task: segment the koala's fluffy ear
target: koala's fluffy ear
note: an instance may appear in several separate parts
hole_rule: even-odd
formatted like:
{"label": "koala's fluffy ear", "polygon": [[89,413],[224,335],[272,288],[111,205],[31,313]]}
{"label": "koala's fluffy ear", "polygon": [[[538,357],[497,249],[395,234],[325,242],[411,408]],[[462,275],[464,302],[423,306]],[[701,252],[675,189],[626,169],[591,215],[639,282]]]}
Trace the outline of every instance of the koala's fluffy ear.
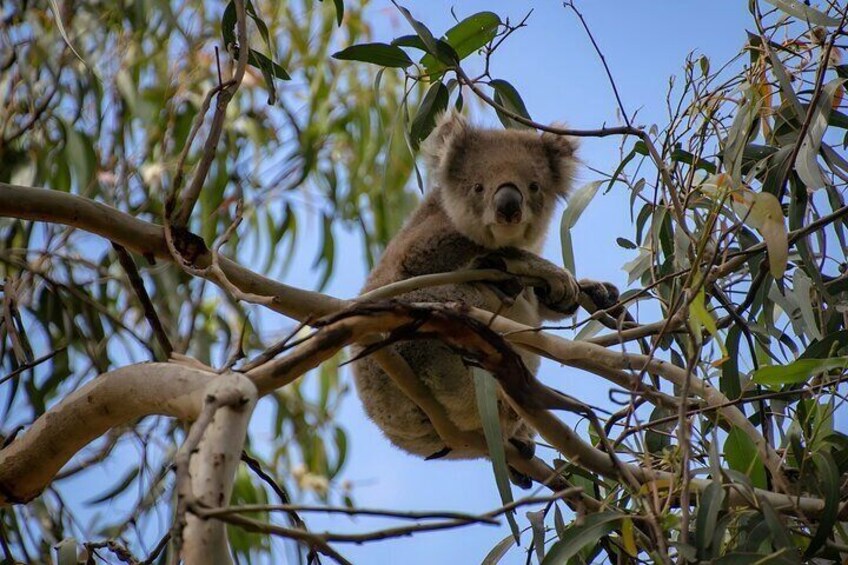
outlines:
{"label": "koala's fluffy ear", "polygon": [[[576,138],[544,132],[541,136],[542,144],[550,165],[554,181],[556,185],[560,196],[566,196],[570,190],[574,171],[577,158],[575,154],[577,149],[578,143]],[[557,127],[562,127],[562,124],[553,124]]]}
{"label": "koala's fluffy ear", "polygon": [[436,171],[440,169],[442,163],[442,159],[450,153],[455,152],[455,142],[461,140],[466,136],[470,129],[468,122],[464,116],[452,108],[440,116],[433,130],[420,147],[425,159],[426,165],[430,171]]}

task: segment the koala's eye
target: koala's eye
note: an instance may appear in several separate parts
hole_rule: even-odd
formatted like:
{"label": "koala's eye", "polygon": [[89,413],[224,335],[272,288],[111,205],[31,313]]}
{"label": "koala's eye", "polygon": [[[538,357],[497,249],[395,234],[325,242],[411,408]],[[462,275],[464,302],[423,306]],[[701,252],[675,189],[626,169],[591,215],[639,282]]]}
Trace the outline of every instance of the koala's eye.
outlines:
{"label": "koala's eye", "polygon": [[480,194],[478,193],[482,193],[484,189],[483,185],[479,183],[476,183],[473,187],[474,192]]}
{"label": "koala's eye", "polygon": [[530,191],[534,193],[538,192],[540,190],[540,186],[539,183],[535,182],[531,182],[529,186]]}

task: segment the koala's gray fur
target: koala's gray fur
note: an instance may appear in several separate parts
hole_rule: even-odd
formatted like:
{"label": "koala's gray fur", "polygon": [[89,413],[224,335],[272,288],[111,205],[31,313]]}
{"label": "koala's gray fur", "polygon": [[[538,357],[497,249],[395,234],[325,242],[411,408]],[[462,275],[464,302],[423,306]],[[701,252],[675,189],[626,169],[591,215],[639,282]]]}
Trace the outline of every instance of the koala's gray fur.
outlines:
{"label": "koala's gray fur", "polygon": [[[399,233],[393,239],[369,277],[364,291],[416,276],[498,263],[513,274],[537,276],[547,282],[548,289],[523,289],[509,308],[501,310],[501,315],[530,326],[538,326],[543,319],[561,318],[574,311],[580,287],[570,273],[537,256],[558,200],[569,192],[575,163],[573,139],[521,130],[488,130],[472,127],[459,114],[452,112],[444,115],[422,147],[433,187]],[[395,446],[421,457],[476,458],[485,454],[455,449],[448,451],[423,411],[400,390],[372,359],[365,357],[354,364],[356,388],[367,413]],[[437,340],[419,340],[393,345],[436,398],[457,427],[464,431],[481,430],[472,376],[461,357]],[[416,302],[460,302],[494,312],[502,307],[501,299],[489,284],[472,283],[427,288],[401,295],[402,300]],[[504,400],[500,402],[503,435],[532,456],[532,432]],[[511,187],[503,189],[520,201],[520,219],[504,220],[502,200],[495,201],[495,193],[511,184],[521,194],[519,198]],[[522,354],[526,365],[534,374],[540,361],[536,355]]]}

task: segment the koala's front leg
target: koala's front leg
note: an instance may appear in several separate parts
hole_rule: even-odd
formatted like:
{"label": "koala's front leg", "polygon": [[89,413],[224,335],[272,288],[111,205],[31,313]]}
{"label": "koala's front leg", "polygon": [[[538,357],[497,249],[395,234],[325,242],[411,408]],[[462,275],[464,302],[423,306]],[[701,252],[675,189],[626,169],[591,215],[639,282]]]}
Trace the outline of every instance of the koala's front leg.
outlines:
{"label": "koala's front leg", "polygon": [[[479,267],[500,269],[515,275],[540,278],[545,282],[545,286],[535,288],[535,292],[541,304],[555,315],[567,316],[573,314],[579,306],[579,297],[581,293],[587,297],[597,309],[605,309],[611,307],[618,301],[619,295],[617,288],[613,284],[584,279],[578,282],[570,272],[528,251],[514,248],[505,248],[478,258],[475,264]],[[521,290],[510,289],[513,295]]]}
{"label": "koala's front leg", "polygon": [[577,281],[570,272],[530,252],[514,248],[505,248],[483,255],[475,261],[475,266],[481,268],[495,268],[518,276],[535,277],[544,281],[545,285],[535,287],[535,293],[542,305],[556,313],[563,315],[569,315],[574,313],[579,305],[578,298],[581,290]]}

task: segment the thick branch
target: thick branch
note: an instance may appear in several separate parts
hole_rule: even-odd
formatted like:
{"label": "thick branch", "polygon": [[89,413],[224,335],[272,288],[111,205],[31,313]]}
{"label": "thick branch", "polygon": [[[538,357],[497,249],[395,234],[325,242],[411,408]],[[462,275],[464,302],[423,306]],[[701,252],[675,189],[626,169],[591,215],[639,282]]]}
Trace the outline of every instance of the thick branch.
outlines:
{"label": "thick branch", "polygon": [[[148,258],[173,260],[166,244],[162,226],[140,220],[109,206],[81,197],[58,191],[0,183],[0,217],[10,217],[26,220],[43,221],[71,226],[99,235]],[[227,279],[245,293],[275,297],[267,307],[298,320],[318,317],[340,310],[347,302],[323,294],[300,289],[283,284],[253,272],[223,256],[219,256],[219,264]],[[200,269],[210,265],[210,254],[208,250],[197,258],[196,263]]]}

